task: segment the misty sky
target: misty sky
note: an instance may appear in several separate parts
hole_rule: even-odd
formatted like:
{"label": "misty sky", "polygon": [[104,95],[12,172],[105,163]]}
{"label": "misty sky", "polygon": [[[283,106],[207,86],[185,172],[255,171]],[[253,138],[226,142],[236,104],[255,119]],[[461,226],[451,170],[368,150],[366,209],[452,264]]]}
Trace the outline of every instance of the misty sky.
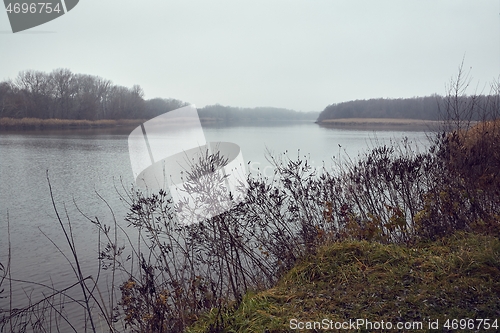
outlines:
{"label": "misty sky", "polygon": [[56,20],[20,33],[12,34],[5,9],[0,9],[0,79],[15,78],[19,71],[29,69],[51,72],[55,68],[67,68],[76,73],[97,75],[128,87],[138,83],[144,90],[146,98],[171,97],[192,103],[199,107],[216,103],[244,107],[269,106],[282,107],[303,111],[320,111],[330,104],[354,99],[411,97],[446,93],[445,88],[465,56],[465,67],[470,69],[475,84],[487,93],[489,83],[498,78],[500,73],[500,0],[402,1],[267,0],[235,1],[220,1],[216,0],[182,1],[81,0],[74,9]]}

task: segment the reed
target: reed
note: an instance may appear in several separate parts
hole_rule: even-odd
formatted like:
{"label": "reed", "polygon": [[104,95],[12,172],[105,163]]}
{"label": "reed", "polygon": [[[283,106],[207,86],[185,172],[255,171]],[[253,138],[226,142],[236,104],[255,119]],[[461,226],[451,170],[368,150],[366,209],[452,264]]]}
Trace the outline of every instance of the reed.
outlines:
{"label": "reed", "polygon": [[71,128],[96,128],[120,126],[133,125],[137,125],[145,121],[141,119],[125,119],[115,120],[111,119],[91,120],[61,119],[51,119],[29,118],[0,118],[0,129],[13,129],[17,130],[30,129],[48,129]]}

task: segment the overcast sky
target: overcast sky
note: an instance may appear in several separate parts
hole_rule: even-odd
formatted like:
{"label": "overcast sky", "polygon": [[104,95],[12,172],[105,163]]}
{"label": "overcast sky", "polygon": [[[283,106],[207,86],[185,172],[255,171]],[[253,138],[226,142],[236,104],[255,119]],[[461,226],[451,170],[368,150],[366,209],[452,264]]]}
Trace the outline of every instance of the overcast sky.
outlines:
{"label": "overcast sky", "polygon": [[29,69],[51,72],[54,68],[67,68],[76,73],[97,75],[110,80],[115,84],[127,86],[138,84],[145,90],[146,98],[171,97],[192,103],[199,107],[216,103],[244,107],[269,106],[282,107],[303,111],[320,111],[330,104],[354,99],[411,97],[445,93],[445,87],[465,56],[465,65],[480,88],[497,79],[500,73],[500,0],[465,1],[453,0],[448,1],[422,0],[407,1],[259,0],[244,1],[226,0],[175,1],[161,0],[142,1],[120,0],[81,0],[75,8],[58,19],[23,32],[12,34],[5,9],[0,11],[0,79],[15,78],[19,71]]}

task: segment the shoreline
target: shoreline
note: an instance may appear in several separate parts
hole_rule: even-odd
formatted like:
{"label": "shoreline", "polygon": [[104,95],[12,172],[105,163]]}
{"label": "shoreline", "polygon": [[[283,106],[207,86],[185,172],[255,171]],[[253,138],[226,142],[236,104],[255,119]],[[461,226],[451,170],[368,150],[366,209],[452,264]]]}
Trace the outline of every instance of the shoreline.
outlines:
{"label": "shoreline", "polygon": [[[149,119],[120,119],[116,120],[112,119],[92,120],[60,119],[18,118],[5,118],[0,118],[0,131],[19,130],[49,130],[60,129],[64,130],[77,129],[89,129],[138,126]],[[285,119],[272,121],[278,123],[303,122],[305,121],[317,124],[322,127],[346,129],[357,129],[390,130],[399,129],[420,130],[425,129],[429,130],[436,129],[443,123],[440,121],[432,120],[388,118],[341,118],[337,119],[328,119],[320,121],[306,120],[289,120]],[[226,121],[214,118],[200,118],[201,124],[219,124],[223,123],[235,125],[242,125],[241,122]],[[259,123],[259,121],[251,121],[247,124],[254,124]],[[269,121],[264,122],[269,124]]]}
{"label": "shoreline", "polygon": [[111,119],[93,120],[60,119],[21,118],[4,118],[0,118],[0,130],[36,130],[59,129],[85,129],[106,128],[124,126],[137,126],[146,120],[139,119],[121,119],[115,120]]}
{"label": "shoreline", "polygon": [[[52,119],[30,118],[9,118],[5,117],[0,119],[0,131],[21,131],[38,130],[42,131],[49,130],[70,130],[77,129],[86,130],[103,128],[126,127],[133,127],[137,126],[151,119],[120,119],[116,120],[112,119],[92,120],[60,119],[50,118]],[[212,118],[199,118],[201,125],[216,125],[220,124],[239,125],[249,125],[275,123],[288,123],[307,122],[314,123],[314,119],[308,120],[290,120],[286,119],[278,120],[270,120],[262,119],[246,121],[227,121],[222,119]]]}
{"label": "shoreline", "polygon": [[369,128],[378,129],[413,129],[417,130],[426,129],[437,129],[443,123],[438,120],[406,119],[407,118],[340,118],[338,119],[328,119],[315,122],[321,126],[334,128],[357,129],[365,129]]}

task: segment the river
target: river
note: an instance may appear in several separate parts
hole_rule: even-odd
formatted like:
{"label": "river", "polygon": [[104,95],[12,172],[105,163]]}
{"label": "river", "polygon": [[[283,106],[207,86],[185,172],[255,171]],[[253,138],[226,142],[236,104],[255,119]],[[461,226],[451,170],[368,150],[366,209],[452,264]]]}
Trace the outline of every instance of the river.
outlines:
{"label": "river", "polygon": [[[127,138],[133,128],[119,127],[110,129],[100,129],[37,131],[0,131],[0,262],[6,264],[9,250],[8,224],[10,228],[11,278],[53,286],[58,290],[76,282],[74,272],[57,247],[69,255],[69,249],[53,209],[48,184],[49,178],[55,202],[64,221],[70,219],[76,247],[84,270],[84,276],[97,274],[97,232],[95,226],[83,217],[79,210],[91,217],[98,217],[103,222],[112,223],[112,215],[105,202],[98,197],[97,192],[110,205],[119,223],[124,225],[123,220],[128,208],[117,193],[131,188],[133,181]],[[421,131],[404,131],[388,130],[380,131],[325,128],[313,123],[300,122],[290,123],[240,126],[204,125],[203,129],[207,141],[229,141],[239,145],[249,172],[272,175],[272,167],[266,158],[266,150],[278,155],[287,152],[288,157],[307,156],[313,166],[333,165],[332,160],[348,156],[354,158],[371,146],[400,140],[406,137],[423,149],[427,144],[426,133]],[[12,305],[17,308],[27,304],[29,297],[34,302],[51,292],[49,288],[22,282],[12,282]],[[69,305],[65,310],[76,322],[78,332],[78,319],[83,313],[79,307]],[[8,308],[9,298],[0,299],[0,308]],[[8,284],[4,282],[4,296],[8,296]],[[80,289],[74,289],[76,296]]]}

